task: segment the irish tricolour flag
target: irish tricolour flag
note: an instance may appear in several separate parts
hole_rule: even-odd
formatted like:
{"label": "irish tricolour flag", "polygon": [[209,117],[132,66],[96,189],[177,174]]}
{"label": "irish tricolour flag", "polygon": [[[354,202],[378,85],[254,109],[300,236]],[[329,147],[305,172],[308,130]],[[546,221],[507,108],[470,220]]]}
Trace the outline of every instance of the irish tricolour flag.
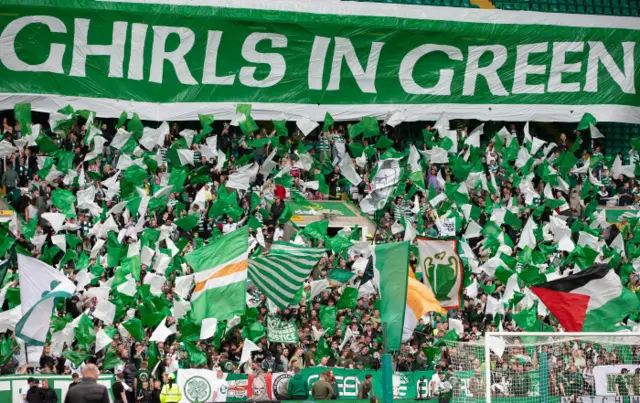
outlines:
{"label": "irish tricolour flag", "polygon": [[231,319],[234,315],[243,316],[246,303],[246,286],[248,262],[248,227],[245,226],[222,237],[217,240],[186,255],[184,260],[194,269],[196,285],[191,298],[192,316],[198,324],[205,318],[215,318],[219,320]]}
{"label": "irish tricolour flag", "polygon": [[621,280],[608,265],[600,264],[579,273],[531,287],[531,291],[535,293],[549,310],[558,320],[565,330],[572,332],[603,331],[615,330],[615,325],[627,316],[640,311],[640,303],[637,296],[621,284]]}

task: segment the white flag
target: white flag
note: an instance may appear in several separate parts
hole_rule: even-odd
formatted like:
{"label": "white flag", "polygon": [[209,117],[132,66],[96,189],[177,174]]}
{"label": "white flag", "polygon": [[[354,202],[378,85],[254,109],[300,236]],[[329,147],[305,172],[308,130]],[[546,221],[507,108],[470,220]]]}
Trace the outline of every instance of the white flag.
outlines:
{"label": "white flag", "polygon": [[105,329],[101,329],[96,333],[96,338],[95,353],[97,353],[106,347],[113,341],[111,337],[110,338],[104,330]]}
{"label": "white flag", "polygon": [[212,402],[213,394],[217,389],[217,377],[215,372],[207,369],[178,369],[177,382],[179,388],[182,394],[182,398],[179,403],[208,402]]}
{"label": "white flag", "polygon": [[94,317],[103,321],[107,325],[113,324],[114,319],[116,311],[116,305],[102,298],[98,298],[95,310],[93,314]]}
{"label": "white flag", "polygon": [[304,135],[305,137],[320,125],[318,123],[307,118],[301,118],[296,121],[297,126]]}
{"label": "white flag", "polygon": [[175,322],[171,327],[166,327],[166,316],[157,327],[154,331],[149,341],[163,342],[171,335],[176,333],[177,330]]}
{"label": "white flag", "polygon": [[251,357],[251,353],[255,351],[261,351],[261,348],[259,347],[249,339],[245,339],[241,355],[241,357],[239,365],[240,366],[246,362],[250,361]]}
{"label": "white flag", "polygon": [[16,326],[16,336],[30,343],[37,342],[44,344],[49,329],[51,313],[53,310],[55,298],[71,298],[76,290],[76,286],[61,272],[37,259],[18,254],[18,261],[22,317]]}
{"label": "white flag", "polygon": [[194,151],[192,150],[181,149],[177,151],[180,162],[183,166],[186,165],[194,165]]}

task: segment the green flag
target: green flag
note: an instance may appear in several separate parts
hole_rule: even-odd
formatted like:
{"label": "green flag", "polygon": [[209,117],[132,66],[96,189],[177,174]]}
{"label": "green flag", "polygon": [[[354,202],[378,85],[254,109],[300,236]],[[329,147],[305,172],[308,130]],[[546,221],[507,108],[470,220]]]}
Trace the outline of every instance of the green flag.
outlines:
{"label": "green flag", "polygon": [[96,334],[94,328],[92,320],[87,316],[84,313],[78,323],[75,333],[75,338],[78,342],[78,347],[80,350],[89,351],[91,344],[95,342],[96,338]]}
{"label": "green flag", "polygon": [[303,229],[300,234],[308,237],[314,239],[320,240],[324,240],[327,232],[329,223],[328,220],[321,220],[309,224],[305,227]]}
{"label": "green flag", "polygon": [[590,125],[594,125],[594,127],[597,123],[597,122],[594,116],[589,113],[585,113],[582,117],[578,125],[577,130],[588,130],[590,127]]}
{"label": "green flag", "polygon": [[122,324],[122,325],[130,334],[135,340],[140,342],[145,337],[145,331],[142,322],[138,318],[133,318]]}
{"label": "green flag", "polygon": [[259,342],[262,338],[266,336],[265,326],[259,321],[255,321],[248,326],[244,328],[242,332],[244,337],[254,342],[255,343]]}
{"label": "green flag", "polygon": [[340,299],[338,302],[337,307],[339,309],[355,309],[357,305],[357,302],[359,294],[358,289],[353,287],[346,287],[344,290]]}
{"label": "green flag", "polygon": [[94,355],[75,351],[71,350],[65,350],[61,355],[66,359],[69,361],[76,367],[80,366],[84,361],[92,357]]}
{"label": "green flag", "polygon": [[410,243],[405,241],[400,243],[377,244],[372,254],[375,277],[380,280],[378,286],[381,298],[380,314],[382,323],[387,323],[387,331],[388,351],[399,351],[402,343],[402,339],[407,298],[409,257]]}
{"label": "green flag", "polygon": [[334,123],[334,120],[332,116],[327,112],[326,111],[323,127],[322,132],[326,132]]}
{"label": "green flag", "polygon": [[333,336],[336,327],[337,311],[336,306],[331,306],[321,305],[320,310],[320,314],[319,314],[322,327],[326,332],[327,335]]}
{"label": "green flag", "polygon": [[194,214],[189,214],[175,221],[175,225],[187,232],[190,231],[198,225],[198,216]]}
{"label": "green flag", "polygon": [[116,353],[112,348],[108,348],[105,354],[105,357],[102,363],[102,370],[108,370],[113,369],[121,365],[123,363],[122,362],[118,357]]}
{"label": "green flag", "polygon": [[187,353],[188,359],[191,365],[200,365],[207,364],[207,355],[202,349],[197,347],[191,343],[185,341],[184,344]]}
{"label": "green flag", "polygon": [[77,216],[76,215],[74,210],[74,206],[76,202],[76,198],[71,191],[62,189],[55,189],[51,194],[51,203],[61,211],[68,218]]}

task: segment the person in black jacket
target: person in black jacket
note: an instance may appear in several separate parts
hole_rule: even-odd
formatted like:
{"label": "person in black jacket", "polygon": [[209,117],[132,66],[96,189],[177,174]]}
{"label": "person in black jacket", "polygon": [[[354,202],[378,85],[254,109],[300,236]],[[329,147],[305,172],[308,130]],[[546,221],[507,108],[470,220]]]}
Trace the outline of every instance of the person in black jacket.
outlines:
{"label": "person in black jacket", "polygon": [[73,373],[72,376],[72,383],[70,384],[69,385],[68,389],[70,389],[80,384],[79,374],[77,373]]}
{"label": "person in black jacket", "polygon": [[45,403],[57,403],[58,401],[58,397],[56,391],[49,387],[49,385],[48,380],[43,380],[42,384],[42,388],[44,395],[45,399]]}
{"label": "person in black jacket", "polygon": [[158,380],[154,381],[154,386],[152,392],[151,403],[161,403],[160,397],[162,388],[162,383]]}
{"label": "person in black jacket", "polygon": [[121,357],[124,362],[123,374],[124,376],[124,381],[129,388],[125,393],[128,403],[134,403],[136,395],[134,389],[135,377],[137,370],[136,366],[133,360],[130,359],[129,350],[122,350]]}
{"label": "person in black jacket", "polygon": [[149,387],[149,383],[148,381],[144,381],[143,383],[142,381],[142,386],[138,389],[137,396],[137,403],[152,403],[152,391]]}
{"label": "person in black jacket", "polygon": [[43,390],[39,386],[39,381],[34,378],[29,378],[28,383],[30,387],[26,394],[26,403],[45,403],[45,396]]}
{"label": "person in black jacket", "polygon": [[83,379],[81,383],[71,389],[68,390],[64,403],[110,403],[109,393],[107,389],[104,385],[97,384],[97,381],[99,374],[98,368],[93,364],[89,364],[82,370],[82,375]]}

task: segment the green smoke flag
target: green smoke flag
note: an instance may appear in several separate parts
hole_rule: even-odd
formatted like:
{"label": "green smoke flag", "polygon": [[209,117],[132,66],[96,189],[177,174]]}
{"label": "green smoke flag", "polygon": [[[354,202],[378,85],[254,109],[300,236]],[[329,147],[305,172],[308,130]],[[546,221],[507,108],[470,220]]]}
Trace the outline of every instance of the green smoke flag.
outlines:
{"label": "green smoke flag", "polygon": [[334,124],[334,120],[332,116],[327,112],[326,112],[323,126],[322,131],[323,132],[325,132]]}
{"label": "green smoke flag", "polygon": [[144,338],[145,334],[144,328],[142,323],[138,318],[133,318],[122,324],[122,325],[130,334],[135,340],[140,342]]}
{"label": "green smoke flag", "polygon": [[374,280],[380,292],[380,313],[382,323],[387,323],[387,338],[389,351],[399,351],[402,342],[407,295],[408,281],[408,270],[410,243],[405,241],[400,243],[392,243],[376,245],[372,254],[374,273]]}
{"label": "green smoke flag", "polygon": [[191,343],[185,341],[184,344],[187,353],[188,359],[191,365],[200,365],[207,364],[207,357],[205,352]]}
{"label": "green smoke flag", "polygon": [[320,314],[319,314],[322,327],[326,332],[327,335],[333,336],[336,326],[337,311],[336,306],[331,306],[321,305],[320,310]]}
{"label": "green smoke flag", "polygon": [[80,352],[69,350],[65,350],[61,355],[66,359],[71,362],[74,366],[74,367],[78,367],[80,365],[86,360],[92,357],[92,356],[93,355]]}
{"label": "green smoke flag", "polygon": [[75,338],[78,342],[78,347],[80,350],[89,351],[91,344],[95,342],[96,338],[96,334],[94,328],[92,320],[84,314],[83,314],[81,318],[78,323],[75,333]]}
{"label": "green smoke flag", "polygon": [[585,113],[582,117],[578,125],[577,130],[588,130],[590,127],[590,125],[594,125],[594,127],[597,123],[597,122],[594,116],[589,113]]}

